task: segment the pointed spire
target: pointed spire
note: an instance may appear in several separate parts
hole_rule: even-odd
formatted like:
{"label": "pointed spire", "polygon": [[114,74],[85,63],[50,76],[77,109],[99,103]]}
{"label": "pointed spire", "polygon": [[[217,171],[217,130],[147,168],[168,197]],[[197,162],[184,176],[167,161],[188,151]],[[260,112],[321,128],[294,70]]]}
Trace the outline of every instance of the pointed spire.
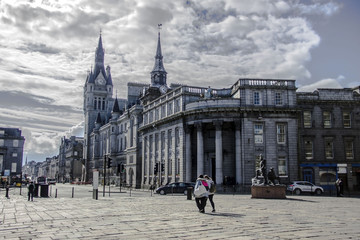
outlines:
{"label": "pointed spire", "polygon": [[160,31],[162,24],[158,24],[159,31],[158,34],[158,40],[154,67],[151,73],[151,85],[159,87],[159,86],[166,85],[166,75],[167,73],[164,67],[163,62],[163,58],[161,49],[160,32]]}
{"label": "pointed spire", "polygon": [[116,97],[112,111],[114,113],[120,113],[120,110],[117,97]]}
{"label": "pointed spire", "polygon": [[99,39],[95,54],[95,62],[92,77],[91,81],[92,81],[93,83],[100,73],[102,73],[103,77],[106,78],[106,73],[104,65],[104,58],[105,52],[103,48],[101,30],[100,32]]}
{"label": "pointed spire", "polygon": [[157,72],[161,71],[162,72],[166,72],[166,71],[163,65],[163,59],[161,47],[160,34],[160,30],[158,33],[158,41],[156,53],[155,59],[155,63],[154,67],[152,71],[153,72],[157,71]]}

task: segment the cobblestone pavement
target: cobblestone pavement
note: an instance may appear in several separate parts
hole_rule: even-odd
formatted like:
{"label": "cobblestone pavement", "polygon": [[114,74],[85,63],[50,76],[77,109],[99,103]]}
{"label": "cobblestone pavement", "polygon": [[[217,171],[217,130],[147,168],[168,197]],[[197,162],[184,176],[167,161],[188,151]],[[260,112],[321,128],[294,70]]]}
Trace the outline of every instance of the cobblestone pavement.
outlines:
{"label": "cobblestone pavement", "polygon": [[132,191],[131,196],[128,191],[103,197],[99,192],[99,200],[92,200],[91,195],[91,185],[87,190],[90,196],[81,198],[61,197],[35,198],[33,202],[28,202],[26,196],[26,189],[22,195],[16,194],[10,194],[10,199],[5,198],[4,190],[0,192],[0,239],[360,239],[360,198],[341,198],[321,196],[287,196],[287,199],[278,200],[266,199],[252,199],[250,195],[215,194],[216,213],[212,213],[209,201],[205,214],[198,213],[194,199],[188,201],[185,195],[152,195],[147,191]]}

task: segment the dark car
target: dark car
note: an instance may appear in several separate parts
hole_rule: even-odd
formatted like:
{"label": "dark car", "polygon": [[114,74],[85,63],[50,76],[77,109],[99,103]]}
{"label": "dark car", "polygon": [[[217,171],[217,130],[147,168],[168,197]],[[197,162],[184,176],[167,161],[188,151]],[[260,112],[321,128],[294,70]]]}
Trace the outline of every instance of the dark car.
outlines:
{"label": "dark car", "polygon": [[195,183],[177,182],[173,183],[170,183],[164,186],[162,186],[156,189],[156,193],[158,193],[162,195],[172,193],[182,193],[186,195],[188,190],[188,187],[192,187],[194,190]]}

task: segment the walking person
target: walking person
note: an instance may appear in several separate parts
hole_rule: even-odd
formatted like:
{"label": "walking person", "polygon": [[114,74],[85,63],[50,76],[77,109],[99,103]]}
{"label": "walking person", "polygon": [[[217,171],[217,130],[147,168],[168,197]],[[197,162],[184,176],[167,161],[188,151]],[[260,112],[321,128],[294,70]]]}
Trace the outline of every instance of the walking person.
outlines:
{"label": "walking person", "polygon": [[198,180],[197,178],[194,190],[195,201],[200,213],[205,213],[205,209],[206,203],[208,197],[208,193],[209,187],[207,182],[203,175],[199,175]]}
{"label": "walking person", "polygon": [[213,180],[207,175],[204,176],[208,183],[209,187],[209,192],[208,197],[212,207],[212,212],[215,212],[215,205],[213,200],[214,194],[216,190],[215,184]]}
{"label": "walking person", "polygon": [[30,198],[32,202],[33,200],[34,193],[35,187],[35,186],[33,182],[30,182],[29,186],[28,187],[28,201],[30,201]]}

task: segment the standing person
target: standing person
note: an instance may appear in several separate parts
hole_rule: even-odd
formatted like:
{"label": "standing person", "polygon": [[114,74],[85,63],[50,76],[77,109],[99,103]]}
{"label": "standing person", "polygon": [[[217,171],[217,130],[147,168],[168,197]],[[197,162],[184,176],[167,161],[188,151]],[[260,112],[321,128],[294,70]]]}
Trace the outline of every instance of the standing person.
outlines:
{"label": "standing person", "polygon": [[30,198],[32,202],[33,200],[33,199],[35,187],[33,182],[30,182],[29,186],[28,187],[28,201],[30,201]]}
{"label": "standing person", "polygon": [[204,176],[208,183],[209,187],[209,192],[208,197],[212,207],[212,212],[215,212],[215,205],[213,199],[214,194],[216,190],[214,181],[207,175]]}
{"label": "standing person", "polygon": [[196,204],[199,210],[199,212],[204,213],[205,213],[205,209],[206,203],[208,197],[208,193],[209,187],[207,182],[203,175],[199,175],[198,180],[197,178],[194,190],[194,193]]}
{"label": "standing person", "polygon": [[344,195],[344,184],[341,178],[338,180],[340,180],[339,183],[339,187],[340,197],[343,197]]}

